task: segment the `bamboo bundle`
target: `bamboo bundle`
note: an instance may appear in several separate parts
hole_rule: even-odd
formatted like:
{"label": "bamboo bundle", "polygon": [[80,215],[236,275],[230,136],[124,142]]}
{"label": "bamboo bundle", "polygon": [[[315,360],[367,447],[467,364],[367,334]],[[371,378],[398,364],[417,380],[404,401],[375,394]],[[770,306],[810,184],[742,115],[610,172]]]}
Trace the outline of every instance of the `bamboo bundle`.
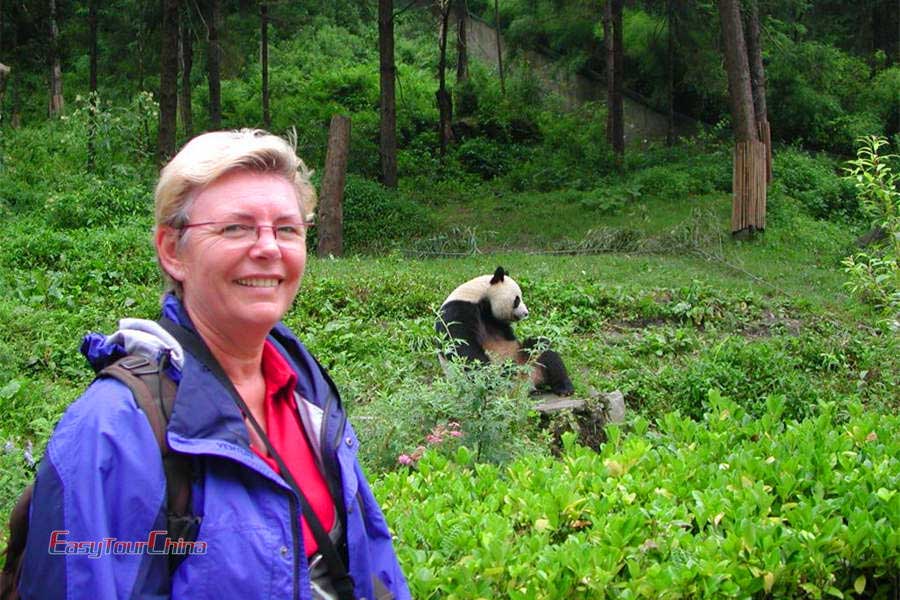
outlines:
{"label": "bamboo bundle", "polygon": [[766,195],[766,147],[763,142],[752,140],[739,142],[735,146],[733,160],[733,193],[732,232],[737,233],[746,230],[765,230]]}

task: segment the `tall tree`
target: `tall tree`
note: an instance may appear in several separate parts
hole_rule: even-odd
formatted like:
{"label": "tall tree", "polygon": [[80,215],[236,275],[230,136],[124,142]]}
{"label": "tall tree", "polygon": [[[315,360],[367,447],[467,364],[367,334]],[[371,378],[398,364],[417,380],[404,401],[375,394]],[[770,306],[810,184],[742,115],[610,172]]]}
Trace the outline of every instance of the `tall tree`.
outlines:
{"label": "tall tree", "polygon": [[444,157],[448,144],[453,140],[452,121],[452,102],[451,97],[446,87],[446,47],[447,43],[449,14],[452,9],[453,0],[438,0],[438,5],[440,21],[439,32],[439,55],[438,72],[439,86],[436,94],[436,98],[439,110],[439,129],[440,155]]}
{"label": "tall tree", "polygon": [[182,129],[186,138],[192,138],[193,132],[192,89],[191,78],[193,63],[193,41],[194,33],[190,16],[190,6],[186,5],[180,20],[179,34],[180,44],[180,56],[181,84],[178,97],[178,110],[181,116]]}
{"label": "tall tree", "polygon": [[671,147],[675,142],[675,114],[674,107],[675,85],[675,52],[676,20],[674,6],[675,0],[666,0],[667,41],[666,66],[667,102],[667,125],[666,144]]}
{"label": "tall tree", "polygon": [[208,44],[207,53],[207,68],[209,95],[209,111],[210,129],[215,130],[221,129],[221,91],[220,74],[221,56],[222,52],[219,37],[221,17],[221,5],[220,0],[208,0],[207,28],[208,34],[207,40]]}
{"label": "tall tree", "polygon": [[615,153],[620,158],[624,153],[624,120],[623,97],[623,36],[622,32],[623,22],[623,0],[607,0],[604,10],[604,33],[606,49],[607,85],[608,99],[607,138]]}
{"label": "tall tree", "polygon": [[468,65],[467,34],[466,29],[468,17],[467,0],[456,0],[457,37],[457,67],[456,80],[457,84],[461,84],[468,79]]}
{"label": "tall tree", "polygon": [[89,90],[90,114],[88,136],[87,160],[89,171],[94,169],[95,161],[96,114],[99,102],[98,89],[98,27],[97,0],[88,0],[89,44]]}
{"label": "tall tree", "polygon": [[49,34],[48,55],[49,77],[49,98],[48,112],[51,117],[60,115],[64,107],[62,74],[59,53],[59,34],[57,8],[56,0],[49,0]]}
{"label": "tall tree", "polygon": [[157,158],[158,164],[162,164],[175,153],[175,145],[177,108],[178,45],[178,28],[179,0],[163,0],[162,5],[161,47],[160,56],[159,124],[158,133]]}
{"label": "tall tree", "polygon": [[747,29],[747,47],[751,86],[755,119],[759,139],[766,145],[766,173],[767,183],[772,181],[772,163],[771,132],[768,119],[766,97],[766,81],[762,53],[758,3],[757,0],[748,0],[746,17]]}
{"label": "tall tree", "polygon": [[765,160],[765,147],[759,140],[756,123],[750,79],[750,69],[740,10],[740,0],[718,0],[732,119],[735,143],[733,174],[733,193],[732,232],[736,235],[743,235],[765,227],[765,193],[766,189]]}
{"label": "tall tree", "polygon": [[267,2],[261,2],[259,7],[260,15],[260,48],[261,70],[261,82],[262,110],[263,122],[266,129],[271,129],[271,123],[269,101],[268,43],[268,25],[269,21],[268,12],[268,6]]}
{"label": "tall tree", "polygon": [[378,10],[379,35],[380,81],[380,143],[379,148],[381,163],[381,181],[386,187],[397,188],[397,151],[396,128],[396,105],[395,90],[396,68],[394,59],[393,0],[379,0]]}
{"label": "tall tree", "polygon": [[140,7],[140,14],[137,20],[136,43],[136,47],[138,67],[138,91],[141,92],[145,91],[145,59],[148,40],[147,11],[147,6],[148,0],[137,0]]}
{"label": "tall tree", "polygon": [[498,0],[494,0],[494,21],[495,37],[498,61],[498,67],[500,80],[501,94],[505,96],[505,80],[502,56],[502,47],[500,31],[499,8]]}

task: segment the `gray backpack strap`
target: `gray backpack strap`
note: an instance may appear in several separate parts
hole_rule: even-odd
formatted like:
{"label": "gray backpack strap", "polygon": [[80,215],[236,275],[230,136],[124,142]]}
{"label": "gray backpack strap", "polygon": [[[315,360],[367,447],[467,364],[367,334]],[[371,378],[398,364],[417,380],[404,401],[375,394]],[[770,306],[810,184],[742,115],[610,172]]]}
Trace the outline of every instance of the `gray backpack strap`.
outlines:
{"label": "gray backpack strap", "polygon": [[[120,359],[99,372],[98,377],[105,376],[115,378],[129,387],[138,405],[147,417],[157,441],[163,462],[167,486],[167,538],[173,542],[195,540],[199,529],[200,518],[192,515],[191,498],[191,483],[193,472],[190,457],[171,451],[166,438],[166,428],[171,417],[178,386],[164,373],[163,365],[144,356],[130,355]],[[170,573],[174,571],[186,556],[169,553]]]}

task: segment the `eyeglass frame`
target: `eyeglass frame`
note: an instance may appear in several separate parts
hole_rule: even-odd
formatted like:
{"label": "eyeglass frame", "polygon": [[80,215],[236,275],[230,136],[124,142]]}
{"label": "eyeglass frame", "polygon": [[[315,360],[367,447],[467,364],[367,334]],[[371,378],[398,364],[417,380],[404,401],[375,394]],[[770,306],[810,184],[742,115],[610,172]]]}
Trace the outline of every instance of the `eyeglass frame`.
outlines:
{"label": "eyeglass frame", "polygon": [[[305,232],[316,225],[313,221],[283,223],[279,225],[271,224],[255,224],[243,223],[236,221],[206,221],[208,222],[188,223],[176,227],[177,231],[181,231],[195,227],[212,225],[225,226],[238,225],[242,227],[254,228],[256,233],[254,243],[259,241],[261,234],[261,229],[268,228],[272,230],[273,239],[277,242],[282,241],[278,236],[277,229],[284,226],[297,226]],[[217,234],[229,240],[222,231]],[[301,239],[306,239],[304,235]]]}

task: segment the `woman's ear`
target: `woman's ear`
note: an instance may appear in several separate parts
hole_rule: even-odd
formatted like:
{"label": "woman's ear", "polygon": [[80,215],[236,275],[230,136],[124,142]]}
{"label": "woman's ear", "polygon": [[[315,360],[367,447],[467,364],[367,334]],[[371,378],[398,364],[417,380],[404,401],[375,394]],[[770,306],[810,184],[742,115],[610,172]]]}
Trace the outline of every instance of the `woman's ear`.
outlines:
{"label": "woman's ear", "polygon": [[166,226],[158,226],[155,235],[155,242],[157,254],[160,264],[164,271],[173,279],[182,283],[185,275],[185,267],[179,255],[178,248],[180,237],[180,232],[172,227]]}

